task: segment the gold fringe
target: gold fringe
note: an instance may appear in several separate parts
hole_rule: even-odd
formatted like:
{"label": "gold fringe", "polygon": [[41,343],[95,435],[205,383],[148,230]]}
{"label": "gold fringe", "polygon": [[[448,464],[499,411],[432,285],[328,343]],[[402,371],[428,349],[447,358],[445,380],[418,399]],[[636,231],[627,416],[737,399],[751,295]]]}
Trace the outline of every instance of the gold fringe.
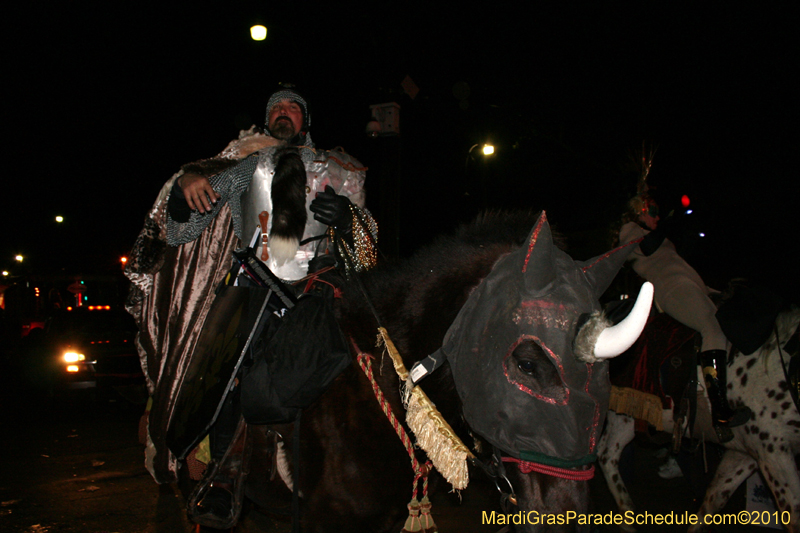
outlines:
{"label": "gold fringe", "polygon": [[379,328],[379,343],[384,345],[392,360],[394,367],[404,386],[403,399],[407,409],[406,422],[416,438],[418,446],[424,450],[435,467],[456,490],[461,490],[467,487],[469,480],[466,458],[474,456],[459,438],[421,388],[417,386],[408,391],[408,372],[399,353],[384,328]]}
{"label": "gold fringe", "polygon": [[637,419],[643,420],[654,426],[658,431],[663,431],[663,409],[661,400],[658,396],[633,389],[633,388],[612,386],[609,405],[609,409],[618,413],[630,416]]}

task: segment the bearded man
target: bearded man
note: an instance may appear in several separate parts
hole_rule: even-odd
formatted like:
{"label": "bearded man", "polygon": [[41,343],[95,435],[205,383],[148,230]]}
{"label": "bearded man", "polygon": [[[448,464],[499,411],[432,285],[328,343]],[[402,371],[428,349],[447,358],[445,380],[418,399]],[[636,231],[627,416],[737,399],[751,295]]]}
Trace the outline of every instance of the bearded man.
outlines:
{"label": "bearded man", "polygon": [[[368,269],[374,263],[377,228],[364,206],[365,167],[345,152],[316,150],[309,134],[311,119],[308,102],[296,91],[284,89],[270,96],[267,107],[266,133],[245,130],[219,156],[186,165],[166,183],[146,220],[124,272],[133,283],[126,307],[138,321],[137,346],[151,396],[146,435],[146,466],[158,484],[176,481],[179,460],[167,445],[167,435],[184,375],[198,346],[197,342],[216,293],[232,266],[232,251],[248,244],[278,278],[290,281],[305,277],[311,260],[333,247],[329,235],[348,235],[341,254],[348,254],[346,263],[356,270]],[[201,498],[195,513],[203,524],[222,528],[233,516],[229,472],[215,480],[206,480],[211,489],[222,488]],[[240,417],[237,396],[230,393],[211,432],[211,459],[219,461],[231,446]]]}

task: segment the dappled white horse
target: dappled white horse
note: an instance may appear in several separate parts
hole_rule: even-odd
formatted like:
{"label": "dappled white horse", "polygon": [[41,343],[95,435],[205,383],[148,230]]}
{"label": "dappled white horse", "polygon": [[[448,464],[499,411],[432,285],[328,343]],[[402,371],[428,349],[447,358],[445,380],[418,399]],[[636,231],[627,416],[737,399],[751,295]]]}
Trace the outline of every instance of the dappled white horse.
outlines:
{"label": "dappled white horse", "polygon": [[[790,522],[786,527],[791,532],[800,533],[800,480],[794,458],[800,451],[800,415],[792,400],[781,362],[781,351],[787,367],[790,361],[784,347],[800,323],[800,307],[778,315],[775,329],[765,344],[751,356],[735,355],[728,372],[728,397],[733,405],[747,405],[753,412],[750,422],[732,429],[735,438],[724,444],[726,449],[698,513],[699,524],[690,528],[690,532],[704,531],[703,516],[720,512],[738,486],[758,468],[773,494],[777,507]],[[610,490],[622,513],[633,509],[633,503],[619,473],[619,461],[623,448],[634,439],[634,422],[631,417],[609,412],[605,430],[598,446],[598,458]],[[703,433],[712,441],[717,438],[710,424],[710,416],[698,415],[700,423],[707,422],[708,428],[696,427],[695,434]],[[670,416],[664,415],[665,430],[672,431],[671,411]],[[697,409],[709,409],[707,400],[701,397]],[[634,531],[631,526],[622,526],[625,531]]]}

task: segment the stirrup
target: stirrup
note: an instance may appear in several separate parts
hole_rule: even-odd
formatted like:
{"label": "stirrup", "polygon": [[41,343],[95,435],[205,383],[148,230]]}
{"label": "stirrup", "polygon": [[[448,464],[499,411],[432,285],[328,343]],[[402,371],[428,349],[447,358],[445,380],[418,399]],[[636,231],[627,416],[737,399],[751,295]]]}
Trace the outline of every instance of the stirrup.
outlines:
{"label": "stirrup", "polygon": [[713,424],[731,428],[740,426],[746,423],[752,417],[752,412],[748,406],[742,406],[734,409],[730,409],[730,413],[726,420],[715,420]]}
{"label": "stirrup", "polygon": [[[189,496],[187,503],[187,509],[190,520],[203,526],[218,529],[229,529],[235,526],[239,519],[241,513],[244,494],[244,486],[248,471],[249,456],[251,449],[251,441],[247,438],[246,423],[241,417],[238,426],[231,444],[220,461],[212,461],[207,469],[206,474]],[[224,516],[220,515],[224,513],[215,512],[226,506],[224,500],[225,494],[221,490],[229,492],[231,496],[231,512]],[[200,504],[210,495],[212,499],[205,510]]]}
{"label": "stirrup", "polygon": [[236,522],[234,503],[234,496],[231,490],[233,483],[227,483],[231,488],[225,488],[218,486],[216,481],[213,481],[203,493],[195,508],[192,519],[196,523],[208,527],[218,529],[228,529],[234,526]]}
{"label": "stirrup", "polygon": [[743,406],[732,410],[727,421],[712,420],[713,427],[721,444],[726,443],[733,439],[733,434],[730,428],[740,426],[746,423],[751,418],[752,412],[748,406]]}

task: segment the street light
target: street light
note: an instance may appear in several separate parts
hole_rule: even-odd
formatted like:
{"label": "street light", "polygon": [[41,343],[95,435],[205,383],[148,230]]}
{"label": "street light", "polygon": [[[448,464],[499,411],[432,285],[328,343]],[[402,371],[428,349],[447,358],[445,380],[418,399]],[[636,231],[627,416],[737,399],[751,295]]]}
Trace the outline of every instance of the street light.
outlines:
{"label": "street light", "polygon": [[250,29],[250,33],[252,40],[257,41],[262,41],[266,39],[267,33],[267,28],[264,26],[259,24],[257,25],[253,25]]}
{"label": "street light", "polygon": [[23,263],[24,257],[21,255],[16,255],[15,258],[16,261],[21,263],[22,261]]}
{"label": "street light", "polygon": [[[486,156],[493,155],[495,150],[493,145],[487,143],[483,143],[481,150],[485,157]],[[466,158],[465,165],[465,172],[468,167],[469,160],[472,156],[472,152],[482,144],[476,142],[469,150]]]}
{"label": "street light", "polygon": [[55,221],[59,223],[63,222],[63,216],[59,216],[61,215],[55,217]]}

